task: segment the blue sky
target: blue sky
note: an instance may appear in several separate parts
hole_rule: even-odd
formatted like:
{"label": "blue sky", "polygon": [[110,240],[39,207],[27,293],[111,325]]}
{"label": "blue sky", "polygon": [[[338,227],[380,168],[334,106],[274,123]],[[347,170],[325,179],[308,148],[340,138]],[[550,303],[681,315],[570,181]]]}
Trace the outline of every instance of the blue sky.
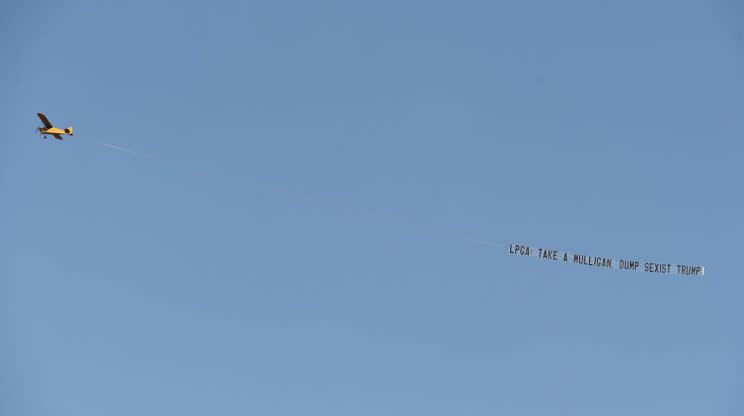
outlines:
{"label": "blue sky", "polygon": [[[744,61],[744,8],[726,1],[633,1],[604,4],[586,1],[429,2],[384,0],[376,2],[95,2],[18,2],[1,6],[0,23],[3,139],[0,146],[0,263],[1,337],[0,406],[12,415],[381,415],[546,415],[735,415],[744,412],[741,246]],[[706,265],[704,279],[670,278],[518,258],[484,242],[522,242],[591,254]],[[74,126],[77,135],[61,143],[34,135],[39,110],[61,127]]]}

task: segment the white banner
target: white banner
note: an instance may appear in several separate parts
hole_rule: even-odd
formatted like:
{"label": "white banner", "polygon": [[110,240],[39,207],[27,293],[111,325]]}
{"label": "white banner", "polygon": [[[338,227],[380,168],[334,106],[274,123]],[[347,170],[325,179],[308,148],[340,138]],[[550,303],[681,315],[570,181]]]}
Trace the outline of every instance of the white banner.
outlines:
{"label": "white banner", "polygon": [[668,263],[645,262],[634,259],[621,259],[591,255],[580,253],[574,253],[548,248],[531,246],[524,244],[509,244],[505,247],[510,255],[537,257],[542,260],[564,263],[570,263],[583,265],[598,268],[602,268],[626,270],[660,274],[671,274],[687,276],[700,276],[704,275],[704,267],[695,265]]}

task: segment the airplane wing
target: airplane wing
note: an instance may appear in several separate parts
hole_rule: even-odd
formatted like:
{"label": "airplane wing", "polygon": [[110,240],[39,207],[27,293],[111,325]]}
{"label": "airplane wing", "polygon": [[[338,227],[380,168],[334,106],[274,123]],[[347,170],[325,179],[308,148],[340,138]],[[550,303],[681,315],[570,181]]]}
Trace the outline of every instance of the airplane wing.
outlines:
{"label": "airplane wing", "polygon": [[41,120],[47,129],[53,127],[51,123],[49,121],[44,114],[40,113],[37,113],[37,115]]}
{"label": "airplane wing", "polygon": [[52,134],[55,138],[59,140],[63,140],[63,139],[60,134]]}

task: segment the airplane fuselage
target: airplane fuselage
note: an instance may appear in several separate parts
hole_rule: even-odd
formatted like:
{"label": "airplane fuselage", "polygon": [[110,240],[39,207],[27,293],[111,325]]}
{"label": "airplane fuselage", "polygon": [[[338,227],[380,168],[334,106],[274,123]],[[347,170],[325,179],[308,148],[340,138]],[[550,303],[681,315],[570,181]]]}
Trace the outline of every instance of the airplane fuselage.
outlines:
{"label": "airplane fuselage", "polygon": [[47,135],[47,134],[51,135],[56,134],[73,136],[72,129],[70,128],[66,129],[62,129],[54,127],[48,128],[41,127],[37,130],[42,134]]}

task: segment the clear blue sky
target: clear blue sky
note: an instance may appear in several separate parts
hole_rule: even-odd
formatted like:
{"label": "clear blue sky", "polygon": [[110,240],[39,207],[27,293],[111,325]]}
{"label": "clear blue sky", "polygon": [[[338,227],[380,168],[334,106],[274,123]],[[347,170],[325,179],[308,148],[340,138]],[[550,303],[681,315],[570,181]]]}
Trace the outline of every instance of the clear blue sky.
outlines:
{"label": "clear blue sky", "polygon": [[[215,415],[744,415],[743,250],[744,8],[733,1],[566,1],[446,2],[385,0],[372,2],[319,1],[225,2],[13,2],[0,5],[1,82],[0,207],[0,410],[13,416]],[[527,242],[593,254],[706,265],[704,279],[685,279],[557,264],[508,256],[502,248],[478,242]],[[39,110],[58,126],[75,126],[76,136],[61,143],[34,135]]]}

